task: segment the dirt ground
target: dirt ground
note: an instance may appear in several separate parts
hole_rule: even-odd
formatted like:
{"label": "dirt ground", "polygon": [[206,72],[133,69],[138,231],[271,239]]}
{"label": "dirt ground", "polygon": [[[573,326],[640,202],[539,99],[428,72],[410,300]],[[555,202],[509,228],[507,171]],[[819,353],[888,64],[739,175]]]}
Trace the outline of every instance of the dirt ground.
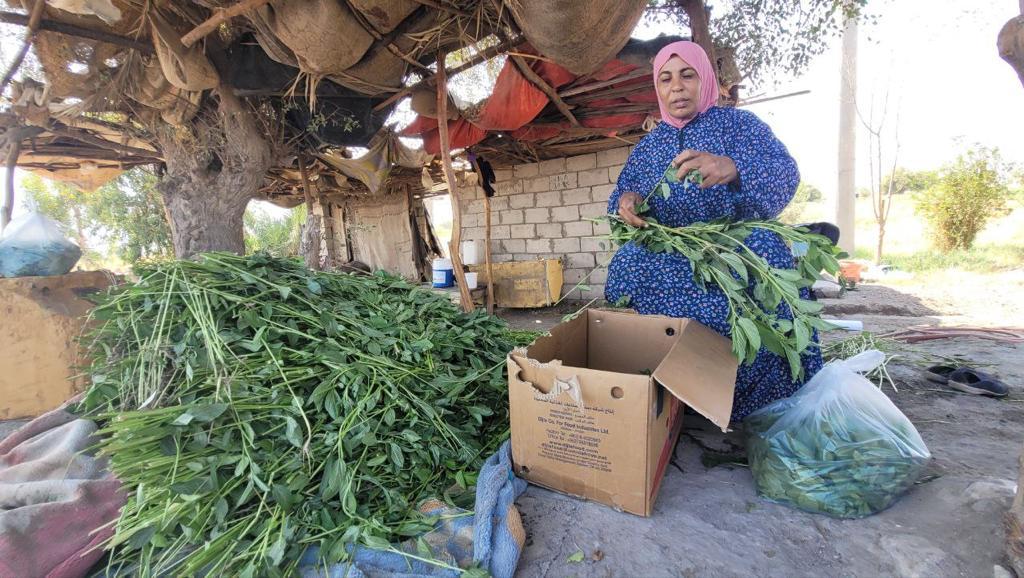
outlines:
{"label": "dirt ground", "polygon": [[[1016,490],[1017,458],[1024,447],[1024,347],[976,339],[938,340],[901,348],[889,366],[899,392],[884,389],[918,428],[934,457],[922,481],[888,511],[860,520],[839,520],[794,510],[759,499],[748,468],[735,466],[704,467],[701,459],[706,449],[728,449],[743,441],[736,435],[726,436],[700,417],[688,418],[652,516],[645,519],[531,486],[519,502],[529,537],[517,577],[626,576],[835,576],[974,577],[1005,576],[1003,517]],[[862,321],[868,331],[879,332],[919,325],[971,325],[1024,327],[1024,306],[1019,297],[1024,278],[1020,272],[981,276],[945,274],[862,285],[840,300],[826,300],[826,315]],[[961,394],[924,380],[919,367],[935,355],[959,356],[1001,376],[1013,388],[1009,399],[997,400]],[[547,328],[566,312],[518,312],[504,315],[519,327]],[[567,560],[580,550],[586,556],[582,563]],[[833,340],[851,335],[840,333],[825,337]]]}

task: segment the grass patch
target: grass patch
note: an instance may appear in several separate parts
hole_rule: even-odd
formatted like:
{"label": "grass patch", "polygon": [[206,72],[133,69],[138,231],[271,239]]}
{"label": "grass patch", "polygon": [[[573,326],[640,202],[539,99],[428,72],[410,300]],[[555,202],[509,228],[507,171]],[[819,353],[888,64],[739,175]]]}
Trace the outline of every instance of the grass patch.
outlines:
{"label": "grass patch", "polygon": [[[987,244],[975,246],[969,249],[944,252],[933,250],[920,251],[908,254],[892,254],[884,257],[882,262],[899,270],[916,273],[952,269],[981,273],[1004,271],[1024,267],[1024,245],[1014,244],[993,245]],[[854,253],[855,258],[873,260],[874,252],[867,248],[858,248]]]}

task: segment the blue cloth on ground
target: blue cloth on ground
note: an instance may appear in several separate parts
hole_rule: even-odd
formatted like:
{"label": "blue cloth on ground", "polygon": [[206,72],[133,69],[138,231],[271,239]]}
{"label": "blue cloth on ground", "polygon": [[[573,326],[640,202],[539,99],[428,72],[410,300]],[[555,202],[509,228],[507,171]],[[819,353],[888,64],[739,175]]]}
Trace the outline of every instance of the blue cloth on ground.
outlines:
{"label": "blue cloth on ground", "polygon": [[[429,500],[419,507],[424,514],[441,517],[434,529],[420,537],[430,548],[434,559],[448,567],[421,561],[398,552],[373,549],[363,546],[354,547],[350,561],[325,567],[318,562],[319,548],[313,547],[305,553],[299,567],[302,578],[457,578],[461,573],[451,567],[466,568],[475,565],[497,578],[512,578],[525,542],[525,534],[514,501],[526,489],[527,483],[512,474],[510,441],[506,441],[484,464],[477,480],[474,513],[451,507],[437,500]],[[417,539],[412,539],[392,546],[412,556],[422,557],[417,548]]]}

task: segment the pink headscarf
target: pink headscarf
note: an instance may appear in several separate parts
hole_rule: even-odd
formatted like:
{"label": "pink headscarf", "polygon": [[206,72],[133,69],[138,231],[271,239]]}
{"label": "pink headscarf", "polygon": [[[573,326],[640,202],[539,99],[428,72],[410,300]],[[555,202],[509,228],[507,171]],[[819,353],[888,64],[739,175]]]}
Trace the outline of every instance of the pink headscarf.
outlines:
{"label": "pink headscarf", "polygon": [[[719,94],[719,89],[714,70],[706,53],[698,44],[688,41],[680,41],[669,44],[662,48],[654,59],[653,72],[655,87],[657,87],[659,74],[661,70],[671,57],[677,56],[694,68],[701,82],[700,97],[697,107],[697,114],[705,112],[717,102]],[[671,116],[659,96],[658,101],[662,120],[673,127],[681,128],[687,124],[688,120],[684,121]]]}

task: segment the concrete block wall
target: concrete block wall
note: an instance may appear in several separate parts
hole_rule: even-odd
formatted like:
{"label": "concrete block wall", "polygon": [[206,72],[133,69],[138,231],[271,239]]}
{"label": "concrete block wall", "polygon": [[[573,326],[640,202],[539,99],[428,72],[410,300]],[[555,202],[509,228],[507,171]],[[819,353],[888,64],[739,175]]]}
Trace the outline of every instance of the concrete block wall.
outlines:
{"label": "concrete block wall", "polygon": [[[587,219],[605,214],[608,199],[632,147],[623,147],[600,152],[527,164],[496,170],[495,196],[491,200],[492,243],[491,248],[494,262],[521,261],[541,259],[562,259],[565,280],[563,296],[572,291],[566,298],[584,300],[603,299],[608,263],[614,253],[612,245],[605,237],[608,233],[608,225],[593,223]],[[485,228],[483,191],[477,187],[462,189],[463,240],[483,240]],[[586,290],[572,290],[587,275]]]}

